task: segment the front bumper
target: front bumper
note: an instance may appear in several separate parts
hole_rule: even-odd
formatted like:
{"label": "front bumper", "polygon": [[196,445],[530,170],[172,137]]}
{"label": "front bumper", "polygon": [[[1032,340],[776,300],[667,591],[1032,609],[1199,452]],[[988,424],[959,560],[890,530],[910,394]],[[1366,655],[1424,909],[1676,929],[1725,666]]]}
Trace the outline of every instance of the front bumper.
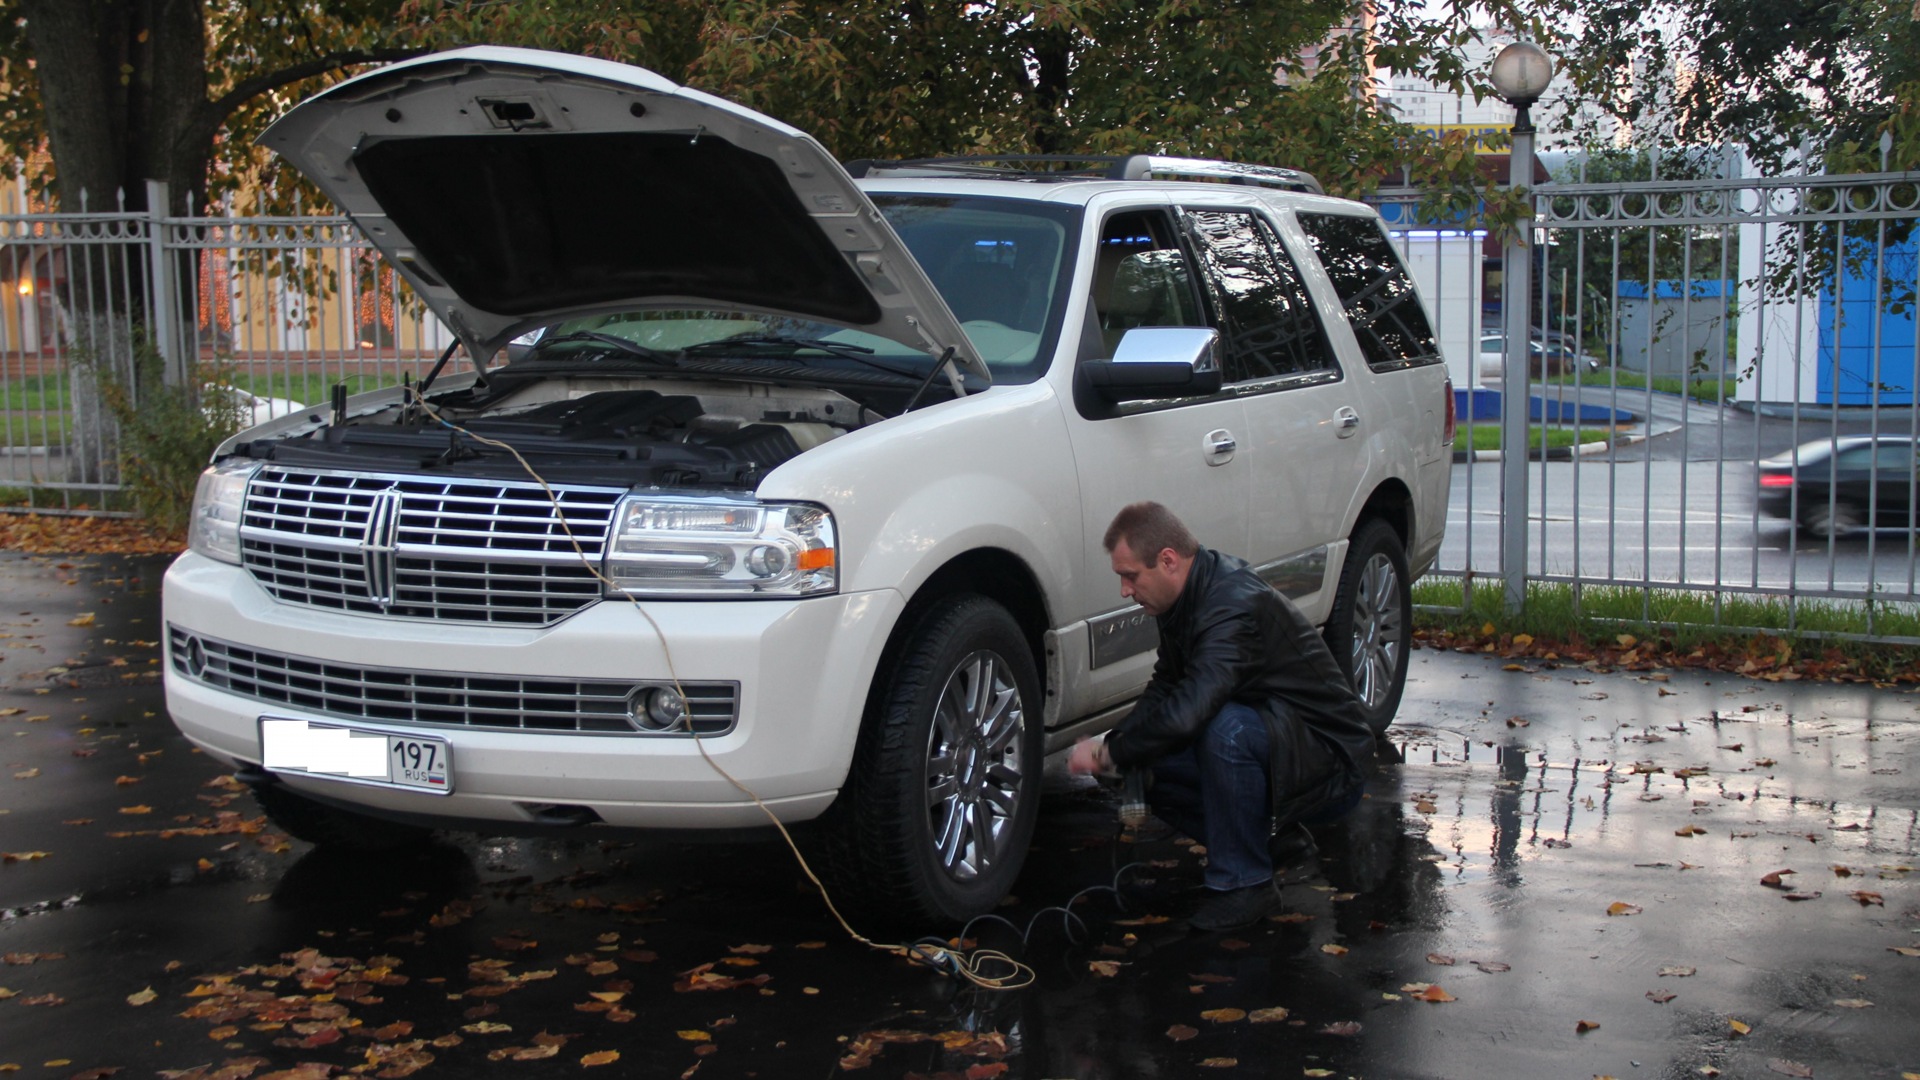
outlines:
{"label": "front bumper", "polygon": [[766,824],[765,814],[720,772],[722,768],[786,821],[805,820],[825,810],[844,780],[878,657],[903,605],[898,594],[888,590],[795,600],[646,602],[644,615],[626,600],[603,600],[548,628],[459,625],[348,614],[278,603],[240,569],[189,552],[174,563],[164,579],[163,616],[168,629],[333,665],[531,679],[729,681],[739,683],[738,718],[729,732],[699,741],[680,734],[539,732],[447,725],[401,724],[254,700],[190,677],[177,668],[170,632],[166,662],[166,700],[177,727],[204,751],[237,767],[260,763],[258,720],[263,715],[351,724],[370,730],[433,735],[450,743],[455,790],[445,795],[357,784],[298,773],[277,774],[290,788],[375,812],[430,817],[449,826],[540,823],[555,805],[587,808],[609,825],[650,828],[735,828]]}

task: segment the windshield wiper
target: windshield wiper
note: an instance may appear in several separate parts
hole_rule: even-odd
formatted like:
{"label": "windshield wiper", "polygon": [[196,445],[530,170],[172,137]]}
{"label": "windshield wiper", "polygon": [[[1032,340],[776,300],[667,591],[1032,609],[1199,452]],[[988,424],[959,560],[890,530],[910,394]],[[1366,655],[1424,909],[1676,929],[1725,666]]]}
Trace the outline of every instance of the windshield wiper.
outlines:
{"label": "windshield wiper", "polygon": [[919,379],[919,372],[881,363],[868,358],[876,351],[872,348],[844,342],[772,335],[750,335],[693,344],[683,349],[683,355],[720,354],[735,352],[743,354],[774,355],[791,358],[803,350],[819,351],[836,358],[849,360],[880,371],[908,379]]}
{"label": "windshield wiper", "polygon": [[874,354],[874,349],[849,343],[826,340],[768,335],[747,335],[694,344],[684,348],[686,354],[722,353],[735,349],[792,353],[804,350],[814,350],[849,359],[858,359]]}
{"label": "windshield wiper", "polygon": [[553,344],[572,342],[591,341],[611,346],[626,355],[669,366],[678,366],[678,362],[672,354],[650,348],[619,336],[596,331],[576,331],[556,336],[544,338],[533,347],[533,353],[537,355]]}

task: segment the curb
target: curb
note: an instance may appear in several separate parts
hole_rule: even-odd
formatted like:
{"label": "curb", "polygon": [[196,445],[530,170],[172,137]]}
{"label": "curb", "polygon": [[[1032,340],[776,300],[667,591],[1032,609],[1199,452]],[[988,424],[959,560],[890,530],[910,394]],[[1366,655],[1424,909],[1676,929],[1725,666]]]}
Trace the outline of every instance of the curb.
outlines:
{"label": "curb", "polygon": [[[1554,461],[1571,460],[1578,456],[1590,456],[1602,453],[1612,447],[1630,445],[1645,441],[1649,436],[1644,433],[1617,436],[1611,439],[1589,441],[1569,447],[1558,447],[1545,450],[1530,449],[1528,455],[1530,461]],[[1505,453],[1501,450],[1481,450],[1477,451],[1455,451],[1452,456],[1453,463],[1461,463],[1472,461],[1502,461]]]}

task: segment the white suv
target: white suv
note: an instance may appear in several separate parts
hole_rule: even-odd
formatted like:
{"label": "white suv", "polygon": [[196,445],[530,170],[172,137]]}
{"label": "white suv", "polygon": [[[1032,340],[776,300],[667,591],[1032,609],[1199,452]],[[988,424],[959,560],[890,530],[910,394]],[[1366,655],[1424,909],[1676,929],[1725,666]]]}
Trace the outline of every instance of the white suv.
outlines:
{"label": "white suv", "polygon": [[1116,721],[1149,678],[1155,623],[1120,598],[1099,538],[1118,507],[1148,497],[1172,506],[1207,545],[1246,557],[1326,631],[1381,730],[1398,707],[1410,638],[1409,582],[1435,559],[1446,515],[1453,396],[1421,303],[1374,213],[1288,170],[1138,157],[1059,171],[960,161],[843,167],[803,132],[631,66],[548,53],[477,47],[400,63],[337,85],[288,113],[264,137],[353,217],[483,368],[360,396],[252,428],[221,447],[197,497],[191,545],[165,578],[168,707],[183,733],[246,779],[279,825],[314,842],[379,846],[447,827],[498,833],[595,827],[725,828],[805,821],[837,896],[895,917],[961,918],[993,906],[1018,873],[1035,819],[1043,754]]}

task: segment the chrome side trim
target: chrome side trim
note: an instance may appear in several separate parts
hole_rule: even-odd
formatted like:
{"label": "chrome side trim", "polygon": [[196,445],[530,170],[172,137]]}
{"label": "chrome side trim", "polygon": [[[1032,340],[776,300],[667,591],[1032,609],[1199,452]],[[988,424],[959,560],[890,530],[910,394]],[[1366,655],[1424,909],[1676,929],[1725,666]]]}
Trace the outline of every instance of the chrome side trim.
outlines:
{"label": "chrome side trim", "polygon": [[1328,564],[1328,546],[1323,544],[1303,552],[1264,565],[1255,569],[1259,576],[1278,592],[1292,600],[1298,600],[1321,590],[1325,581]]}

